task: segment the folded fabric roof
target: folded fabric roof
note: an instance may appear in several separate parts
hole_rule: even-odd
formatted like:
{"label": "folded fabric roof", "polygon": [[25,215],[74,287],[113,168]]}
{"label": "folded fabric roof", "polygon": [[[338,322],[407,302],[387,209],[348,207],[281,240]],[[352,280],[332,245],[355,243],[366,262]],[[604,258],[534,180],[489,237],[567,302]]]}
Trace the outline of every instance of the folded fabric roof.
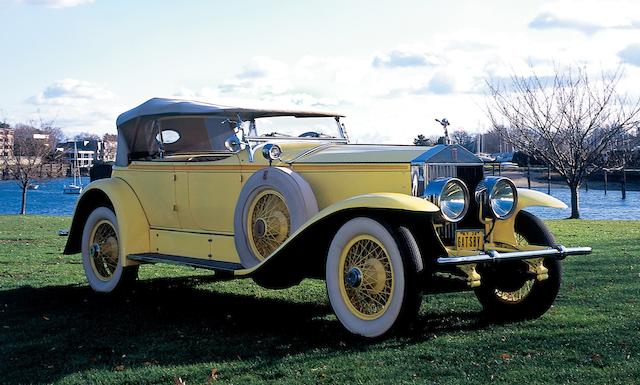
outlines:
{"label": "folded fabric roof", "polygon": [[140,117],[151,116],[176,115],[221,115],[233,117],[239,114],[242,119],[247,120],[263,117],[288,116],[303,117],[342,117],[343,115],[331,113],[307,111],[289,110],[279,110],[257,109],[233,107],[200,102],[175,99],[153,98],[136,107],[119,115],[116,121],[117,127],[129,121]]}

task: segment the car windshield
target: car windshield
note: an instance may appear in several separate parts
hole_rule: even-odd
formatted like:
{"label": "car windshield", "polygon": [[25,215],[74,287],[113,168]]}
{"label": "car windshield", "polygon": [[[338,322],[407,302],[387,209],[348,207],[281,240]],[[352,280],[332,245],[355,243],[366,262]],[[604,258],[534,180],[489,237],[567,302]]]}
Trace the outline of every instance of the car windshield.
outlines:
{"label": "car windshield", "polygon": [[339,122],[333,117],[306,117],[280,116],[279,117],[257,118],[254,120],[255,124],[255,129],[252,127],[249,131],[249,138],[304,138],[331,139],[344,139]]}

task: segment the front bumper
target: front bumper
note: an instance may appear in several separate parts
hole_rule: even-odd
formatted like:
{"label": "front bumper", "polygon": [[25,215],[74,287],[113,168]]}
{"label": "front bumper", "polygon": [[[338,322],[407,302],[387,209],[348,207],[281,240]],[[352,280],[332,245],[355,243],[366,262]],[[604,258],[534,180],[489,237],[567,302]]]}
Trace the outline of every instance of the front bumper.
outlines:
{"label": "front bumper", "polygon": [[442,266],[463,265],[485,263],[493,263],[503,261],[523,260],[535,258],[547,258],[562,259],[570,255],[584,255],[592,252],[591,247],[571,247],[569,248],[559,245],[553,248],[538,250],[507,252],[500,252],[493,250],[475,255],[467,256],[445,256],[437,258],[437,264]]}

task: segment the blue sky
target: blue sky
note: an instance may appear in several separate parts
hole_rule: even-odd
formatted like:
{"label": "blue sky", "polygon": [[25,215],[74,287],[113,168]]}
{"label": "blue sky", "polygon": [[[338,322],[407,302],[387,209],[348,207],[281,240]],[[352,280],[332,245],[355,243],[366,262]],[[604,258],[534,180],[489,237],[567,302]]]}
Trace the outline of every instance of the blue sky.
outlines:
{"label": "blue sky", "polygon": [[637,93],[640,76],[640,7],[631,1],[398,1],[220,1],[20,0],[0,0],[0,54],[0,117],[13,123],[35,119],[53,119],[70,135],[78,131],[115,132],[115,116],[153,96],[188,98],[225,104],[240,104],[337,110],[348,115],[349,130],[356,141],[405,143],[420,132],[429,135],[440,132],[434,118],[448,117],[453,127],[474,131],[489,128],[481,107],[484,103],[483,82],[487,76],[498,78],[534,70],[543,76],[558,65],[584,63],[596,72],[621,66],[626,70],[621,89]]}

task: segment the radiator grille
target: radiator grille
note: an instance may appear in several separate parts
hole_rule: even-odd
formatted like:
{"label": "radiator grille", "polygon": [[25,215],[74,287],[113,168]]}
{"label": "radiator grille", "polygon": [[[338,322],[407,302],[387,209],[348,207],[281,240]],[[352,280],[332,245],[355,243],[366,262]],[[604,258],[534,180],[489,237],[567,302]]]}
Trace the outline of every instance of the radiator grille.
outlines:
{"label": "radiator grille", "polygon": [[427,178],[427,182],[438,178],[447,177],[457,177],[456,166],[454,165],[449,165],[430,164],[428,167]]}
{"label": "radiator grille", "polygon": [[455,233],[457,229],[476,229],[483,228],[477,216],[478,207],[473,198],[473,193],[478,184],[484,176],[483,165],[462,166],[434,164],[427,165],[427,181],[443,177],[456,177],[462,180],[468,188],[470,193],[470,204],[468,212],[460,222],[456,223],[451,223],[445,222],[442,226],[438,226],[437,230],[442,242],[446,245],[453,245],[455,241]]}

